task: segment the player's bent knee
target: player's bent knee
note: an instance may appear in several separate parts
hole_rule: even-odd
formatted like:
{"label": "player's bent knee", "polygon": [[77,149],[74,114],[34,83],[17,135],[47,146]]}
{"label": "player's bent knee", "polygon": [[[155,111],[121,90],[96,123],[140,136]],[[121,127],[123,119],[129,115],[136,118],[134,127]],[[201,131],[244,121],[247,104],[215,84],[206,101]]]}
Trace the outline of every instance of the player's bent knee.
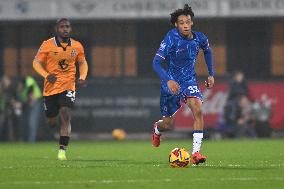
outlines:
{"label": "player's bent knee", "polygon": [[195,111],[195,115],[199,117],[203,116],[202,115],[202,111],[201,108],[197,108]]}
{"label": "player's bent knee", "polygon": [[164,127],[166,128],[164,129],[171,130],[172,130],[174,126],[174,121],[169,121],[171,122],[165,122]]}
{"label": "player's bent knee", "polygon": [[174,117],[166,117],[168,118],[164,118],[163,121],[163,125],[164,129],[169,130],[171,130],[173,128],[174,124]]}

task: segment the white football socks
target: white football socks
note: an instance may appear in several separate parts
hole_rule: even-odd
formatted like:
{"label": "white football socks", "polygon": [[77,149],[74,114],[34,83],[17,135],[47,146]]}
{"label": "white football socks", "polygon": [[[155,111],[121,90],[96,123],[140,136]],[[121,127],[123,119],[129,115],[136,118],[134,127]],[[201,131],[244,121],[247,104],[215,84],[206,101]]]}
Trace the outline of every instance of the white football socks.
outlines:
{"label": "white football socks", "polygon": [[158,130],[157,123],[154,129],[155,134],[157,135],[161,135],[161,132]]}
{"label": "white football socks", "polygon": [[203,133],[193,133],[193,149],[192,154],[196,153],[194,152],[199,152],[200,150],[203,137]]}

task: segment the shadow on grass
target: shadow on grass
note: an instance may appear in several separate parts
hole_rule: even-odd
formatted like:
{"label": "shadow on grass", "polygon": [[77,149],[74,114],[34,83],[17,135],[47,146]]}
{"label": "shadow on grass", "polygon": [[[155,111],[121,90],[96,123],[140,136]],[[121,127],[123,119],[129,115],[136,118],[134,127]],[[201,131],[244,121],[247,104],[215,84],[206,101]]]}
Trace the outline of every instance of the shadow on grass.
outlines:
{"label": "shadow on grass", "polygon": [[[73,159],[66,161],[69,162],[79,162],[84,164],[85,163],[92,163],[96,164],[93,166],[104,167],[110,167],[114,166],[121,167],[127,166],[135,167],[148,166],[160,168],[169,168],[169,166],[168,162],[164,161],[137,161],[125,159]],[[214,170],[218,170],[243,171],[258,171],[269,170],[278,169],[275,167],[258,167],[244,166],[214,165],[208,165],[204,164],[204,165],[193,166],[189,166],[188,168],[193,169],[201,169]]]}
{"label": "shadow on grass", "polygon": [[116,160],[112,159],[71,159],[68,161],[77,162],[111,162],[109,163],[113,162],[111,163],[116,162],[126,162],[130,160],[126,160],[114,159]]}
{"label": "shadow on grass", "polygon": [[124,159],[72,159],[67,162],[80,162],[85,163],[83,162],[90,163],[88,162],[97,163],[107,163],[119,165],[124,166],[122,165],[135,166],[139,166],[144,165],[155,166],[159,165],[160,166],[168,165],[168,163],[167,162],[163,162],[145,161],[136,161]]}
{"label": "shadow on grass", "polygon": [[196,168],[201,169],[206,169],[223,170],[230,170],[235,171],[233,170],[240,171],[240,170],[247,171],[254,171],[269,170],[276,169],[273,167],[253,167],[237,166],[210,166],[202,165],[200,166],[191,166],[191,168],[198,169]]}

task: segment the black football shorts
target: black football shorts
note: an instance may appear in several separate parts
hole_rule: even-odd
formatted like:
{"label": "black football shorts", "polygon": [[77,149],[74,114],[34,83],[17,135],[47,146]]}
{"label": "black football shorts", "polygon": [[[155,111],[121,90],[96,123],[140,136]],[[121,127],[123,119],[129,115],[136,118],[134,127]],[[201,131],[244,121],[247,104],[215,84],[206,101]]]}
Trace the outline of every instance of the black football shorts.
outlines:
{"label": "black football shorts", "polygon": [[61,93],[56,94],[48,96],[44,96],[43,101],[44,99],[44,107],[45,113],[47,117],[53,117],[57,116],[61,107],[66,107],[73,108],[75,101],[75,97],[76,91],[75,91],[68,90]]}

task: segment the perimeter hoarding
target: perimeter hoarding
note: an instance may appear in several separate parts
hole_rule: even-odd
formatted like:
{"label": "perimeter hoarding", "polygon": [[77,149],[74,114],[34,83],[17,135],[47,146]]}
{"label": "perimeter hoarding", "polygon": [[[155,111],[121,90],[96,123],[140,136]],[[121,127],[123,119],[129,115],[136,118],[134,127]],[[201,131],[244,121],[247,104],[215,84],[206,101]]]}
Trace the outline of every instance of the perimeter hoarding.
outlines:
{"label": "perimeter hoarding", "polygon": [[[77,93],[76,106],[73,112],[73,130],[87,132],[108,132],[115,128],[123,128],[130,132],[151,132],[153,122],[157,120],[160,116],[159,102],[160,86],[158,82],[118,82],[89,84],[87,88],[79,89]],[[284,82],[257,82],[255,83],[249,83],[251,97],[256,100],[264,99],[272,104],[272,112],[271,127],[274,129],[284,129]],[[217,83],[212,90],[207,90],[202,87],[204,99],[203,110],[206,127],[213,128],[215,127],[220,113],[225,105],[228,92],[228,87],[227,83]],[[176,114],[176,130],[191,130],[193,122],[192,116],[190,111],[184,104]]]}

